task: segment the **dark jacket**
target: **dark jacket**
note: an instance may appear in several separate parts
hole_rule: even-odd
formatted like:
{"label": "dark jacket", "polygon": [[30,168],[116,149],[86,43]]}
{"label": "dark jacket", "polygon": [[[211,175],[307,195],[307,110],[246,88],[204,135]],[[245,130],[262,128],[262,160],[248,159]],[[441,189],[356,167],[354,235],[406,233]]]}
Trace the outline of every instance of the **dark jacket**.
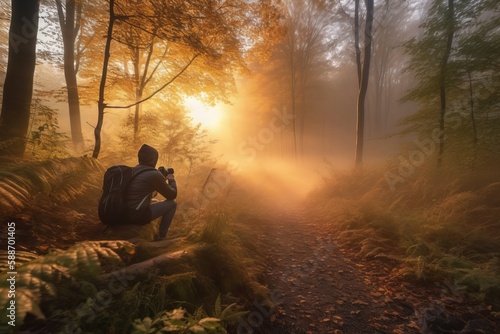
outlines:
{"label": "dark jacket", "polygon": [[134,169],[132,173],[135,175],[140,171],[147,170],[134,177],[128,188],[127,195],[128,218],[129,223],[142,225],[147,224],[151,221],[151,212],[150,208],[151,200],[153,196],[153,192],[157,192],[164,196],[168,200],[174,200],[177,195],[177,189],[175,180],[169,180],[167,185],[167,181],[160,171],[144,164],[138,164]]}

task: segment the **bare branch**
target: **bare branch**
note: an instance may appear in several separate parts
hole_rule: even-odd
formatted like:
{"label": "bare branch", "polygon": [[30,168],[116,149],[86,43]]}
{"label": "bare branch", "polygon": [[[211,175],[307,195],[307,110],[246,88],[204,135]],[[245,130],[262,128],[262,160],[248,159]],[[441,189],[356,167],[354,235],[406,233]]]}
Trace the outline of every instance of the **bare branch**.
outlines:
{"label": "bare branch", "polygon": [[106,106],[106,108],[121,109],[127,109],[142,103],[150,99],[167,87],[169,85],[184,73],[187,69],[200,54],[196,54],[185,66],[185,67],[170,80],[157,90],[154,92],[149,96],[139,101],[129,105],[125,106]]}

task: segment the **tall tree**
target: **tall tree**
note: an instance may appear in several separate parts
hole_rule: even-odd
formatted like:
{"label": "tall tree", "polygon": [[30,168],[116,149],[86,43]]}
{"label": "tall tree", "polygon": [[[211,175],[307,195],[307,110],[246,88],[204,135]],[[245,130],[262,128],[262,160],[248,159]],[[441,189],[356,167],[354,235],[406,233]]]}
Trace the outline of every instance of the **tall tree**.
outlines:
{"label": "tall tree", "polygon": [[[110,46],[113,39],[113,56],[106,67],[117,86],[107,88],[120,88],[120,78],[131,74],[133,86],[133,102],[120,105],[108,105],[101,94],[98,121],[95,131],[96,141],[93,156],[98,157],[100,149],[100,132],[102,128],[103,113],[105,108],[126,109],[140,105],[156,97],[172,92],[172,85],[184,88],[177,93],[177,97],[195,94],[199,94],[211,102],[217,98],[225,100],[223,94],[228,93],[234,83],[233,71],[244,67],[243,55],[245,48],[242,43],[249,37],[247,23],[251,25],[255,14],[252,10],[253,5],[241,0],[203,2],[205,1],[177,1],[167,2],[156,0],[145,2],[130,3],[115,1],[115,12],[111,21],[117,20],[121,23],[111,35],[107,34]],[[128,58],[123,58],[123,47],[127,43]],[[110,89],[106,89],[107,99],[111,99]],[[101,89],[105,88],[106,84],[101,82]],[[125,96],[122,101],[131,100]],[[136,130],[141,128],[137,122]],[[138,107],[135,114],[139,116]],[[198,70],[191,70],[193,66]]]}
{"label": "tall tree", "polygon": [[362,74],[361,50],[360,47],[360,38],[359,34],[360,28],[359,9],[360,5],[360,0],[355,0],[354,17],[354,41],[355,53],[357,73],[358,82],[358,86],[359,88],[361,84]]}
{"label": "tall tree", "polygon": [[416,30],[418,26],[415,13],[417,4],[408,2],[385,1],[374,5],[377,17],[373,30],[372,61],[370,87],[367,98],[367,112],[365,131],[367,135],[378,138],[392,134],[393,124],[389,124],[390,118],[399,118],[400,112],[395,113],[396,108],[400,110],[398,101],[406,89],[407,82],[413,81],[413,76],[408,71],[404,71],[405,64],[408,60],[408,56],[404,54],[404,50],[401,46]]}
{"label": "tall tree", "polygon": [[498,109],[498,75],[500,67],[498,63],[499,47],[499,33],[498,29],[500,4],[495,0],[447,1],[434,0],[429,2],[429,7],[419,35],[406,43],[406,50],[410,57],[408,68],[416,77],[418,83],[406,95],[404,100],[418,103],[419,109],[415,114],[405,118],[402,124],[407,127],[402,133],[415,133],[424,138],[433,140],[435,148],[430,151],[435,154],[439,167],[449,163],[455,168],[459,165],[475,166],[479,163],[498,162],[500,158],[498,149],[500,117],[495,116]]}
{"label": "tall tree", "polygon": [[39,10],[39,0],[12,0],[11,5],[12,10],[9,34],[9,52],[5,83],[4,87],[2,109],[0,117],[0,141],[9,141],[13,142],[7,147],[3,148],[3,154],[18,157],[22,157],[26,147],[27,134],[30,118],[30,109],[33,91],[33,79],[36,61],[36,47],[38,30]]}
{"label": "tall tree", "polygon": [[445,125],[445,117],[447,109],[446,98],[446,87],[447,69],[452,47],[453,40],[455,32],[455,17],[454,0],[448,0],[448,6],[444,20],[445,21],[446,41],[444,52],[441,60],[440,67],[439,81],[440,101],[439,128],[440,130],[439,141],[438,164],[442,163],[445,145],[444,137]]}
{"label": "tall tree", "polygon": [[108,29],[105,48],[104,53],[104,58],[103,63],[101,80],[99,88],[98,111],[98,118],[96,126],[94,130],[95,142],[92,157],[97,159],[99,155],[101,148],[101,131],[104,121],[104,112],[106,107],[105,98],[105,91],[107,80],[108,69],[110,58],[111,43],[113,36],[113,30],[116,18],[115,11],[115,0],[110,0],[109,5],[109,18]]}
{"label": "tall tree", "polygon": [[286,14],[284,22],[287,33],[281,49],[286,62],[289,94],[291,110],[293,115],[292,124],[293,151],[295,158],[304,154],[304,147],[305,127],[308,110],[308,91],[312,83],[324,74],[324,65],[327,58],[327,52],[332,49],[332,39],[328,38],[328,31],[331,21],[329,10],[320,6],[314,1],[301,1],[293,0],[286,3]]}
{"label": "tall tree", "polygon": [[77,149],[83,145],[83,139],[81,123],[79,89],[78,91],[77,75],[78,69],[75,60],[75,44],[80,31],[83,2],[74,0],[66,0],[64,6],[61,0],[56,0],[59,22],[62,34],[64,49],[64,72],[66,83],[69,111],[71,131],[73,146]]}
{"label": "tall tree", "polygon": [[[374,15],[374,0],[365,0],[366,12],[366,18],[364,34],[364,52],[361,75],[361,80],[359,86],[359,91],[357,105],[357,123],[356,146],[355,163],[358,168],[362,165],[364,141],[365,106],[365,102],[369,79],[371,57],[372,39],[372,31]],[[359,2],[359,0],[354,1]]]}
{"label": "tall tree", "polygon": [[[3,14],[0,14],[0,41],[8,41],[9,20],[10,14],[10,1],[6,0],[0,0],[0,5],[3,10]],[[8,44],[0,43],[0,77],[4,77],[6,68],[8,53]],[[0,84],[3,85],[3,80]]]}

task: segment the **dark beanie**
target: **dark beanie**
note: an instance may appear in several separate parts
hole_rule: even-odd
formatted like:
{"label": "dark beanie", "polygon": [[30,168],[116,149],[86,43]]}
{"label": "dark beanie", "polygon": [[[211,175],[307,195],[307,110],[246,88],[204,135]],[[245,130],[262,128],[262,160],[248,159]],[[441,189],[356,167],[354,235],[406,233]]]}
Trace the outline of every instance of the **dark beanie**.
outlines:
{"label": "dark beanie", "polygon": [[158,155],[159,157],[158,151],[154,148],[146,144],[144,144],[140,149],[138,152],[138,159],[140,164],[147,165],[153,167],[155,167],[158,160]]}

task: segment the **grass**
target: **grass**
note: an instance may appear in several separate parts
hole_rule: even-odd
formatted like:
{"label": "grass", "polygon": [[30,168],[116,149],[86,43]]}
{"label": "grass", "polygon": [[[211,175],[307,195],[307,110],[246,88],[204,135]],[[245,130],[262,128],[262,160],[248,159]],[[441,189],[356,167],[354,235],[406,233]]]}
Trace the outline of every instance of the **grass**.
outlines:
{"label": "grass", "polygon": [[399,268],[399,276],[422,282],[451,281],[470,298],[493,306],[494,310],[500,310],[500,201],[500,178],[495,170],[457,172],[446,169],[439,171],[422,170],[408,179],[393,192],[385,181],[383,170],[353,171],[333,175],[324,186],[316,190],[310,197],[310,204],[318,217],[325,217],[344,242],[357,252],[359,256],[369,259],[393,260]]}

